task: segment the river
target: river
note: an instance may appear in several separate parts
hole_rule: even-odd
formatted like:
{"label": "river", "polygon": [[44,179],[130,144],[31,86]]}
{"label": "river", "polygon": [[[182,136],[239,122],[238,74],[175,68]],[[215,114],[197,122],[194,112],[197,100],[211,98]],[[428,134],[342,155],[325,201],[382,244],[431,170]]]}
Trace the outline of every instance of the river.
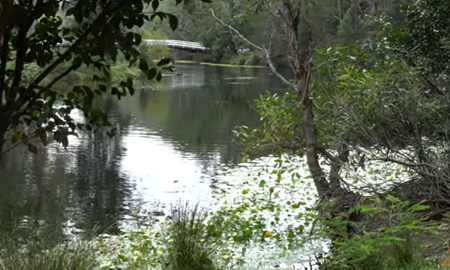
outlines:
{"label": "river", "polygon": [[[91,233],[95,227],[95,232],[113,234],[121,232],[117,224],[126,223],[131,214],[136,213],[136,208],[146,209],[156,216],[168,214],[171,202],[181,198],[197,200],[229,201],[221,205],[233,204],[232,198],[242,198],[244,189],[257,190],[261,183],[246,180],[251,179],[277,182],[271,173],[265,174],[261,168],[275,160],[269,157],[261,156],[250,162],[242,163],[243,148],[234,136],[233,129],[240,124],[251,128],[259,126],[259,118],[254,109],[254,100],[267,91],[274,93],[282,92],[285,88],[268,69],[250,69],[180,65],[172,76],[164,76],[160,83],[153,83],[138,90],[135,95],[118,100],[112,97],[104,97],[94,105],[107,113],[111,122],[119,131],[113,139],[100,132],[93,135],[82,133],[77,137],[71,137],[67,149],[54,143],[38,149],[38,154],[33,154],[24,148],[15,148],[3,157],[0,170],[0,230],[11,224],[20,224],[19,228],[31,228],[61,236]],[[267,266],[282,265],[288,267],[292,262],[305,261],[313,255],[327,250],[327,243],[319,239],[283,259],[279,258],[280,250],[276,244],[260,246],[256,244],[251,247],[245,260],[252,263],[257,270],[262,258]],[[299,157],[292,172],[298,172],[294,179],[285,178],[277,200],[283,205],[303,202],[304,206],[315,201],[316,194],[304,161]],[[401,168],[375,163],[367,170],[344,170],[343,177],[350,182],[357,183],[366,180],[373,185],[381,186],[388,179],[408,179],[408,172]],[[306,220],[291,218],[302,214],[304,207],[283,207],[280,217],[282,227],[302,225]],[[264,218],[274,219],[273,214],[261,212]],[[75,112],[74,117],[82,121],[82,117]]]}
{"label": "river", "polygon": [[40,148],[38,154],[31,154],[25,149],[17,148],[6,155],[3,161],[0,179],[0,223],[8,225],[11,221],[26,224],[60,224],[61,230],[83,231],[92,229],[95,225],[101,231],[114,230],[114,224],[124,219],[137,204],[145,202],[152,206],[155,215],[160,215],[173,199],[185,193],[208,196],[219,181],[226,181],[226,177],[220,177],[220,170],[236,168],[243,156],[242,148],[233,136],[233,128],[238,125],[257,127],[259,119],[254,110],[254,99],[267,90],[280,91],[285,88],[267,69],[248,69],[181,65],[176,67],[176,75],[164,77],[161,83],[151,85],[140,90],[133,96],[118,101],[111,97],[101,100],[97,105],[108,113],[110,120],[120,131],[112,140],[101,134],[90,136],[83,134],[71,138],[67,150],[55,144]]}

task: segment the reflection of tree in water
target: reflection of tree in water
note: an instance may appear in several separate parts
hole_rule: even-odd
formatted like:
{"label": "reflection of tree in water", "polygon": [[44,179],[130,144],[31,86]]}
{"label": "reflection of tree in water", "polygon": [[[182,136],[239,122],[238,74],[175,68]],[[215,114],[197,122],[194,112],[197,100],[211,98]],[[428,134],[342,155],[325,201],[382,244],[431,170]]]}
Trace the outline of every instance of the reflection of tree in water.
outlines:
{"label": "reflection of tree in water", "polygon": [[[104,132],[99,132],[94,135],[85,139],[82,145],[77,148],[76,159],[76,171],[73,177],[74,182],[72,190],[76,192],[76,203],[79,214],[76,219],[78,225],[81,229],[90,230],[96,226],[96,232],[101,233],[107,231],[111,233],[117,232],[117,223],[122,219],[125,214],[131,199],[132,188],[126,179],[120,175],[120,162],[125,150],[122,146],[122,137],[120,134],[110,139]],[[121,126],[127,126],[129,119],[125,121],[122,117]]]}
{"label": "reflection of tree in water", "polygon": [[261,89],[255,89],[255,84],[239,84],[233,85],[215,84],[203,89],[190,91],[177,91],[173,93],[172,102],[169,113],[165,123],[167,130],[169,130],[172,140],[180,142],[179,146],[181,150],[199,155],[200,159],[203,160],[218,152],[220,155],[219,163],[239,163],[242,157],[242,149],[234,136],[233,129],[239,125],[245,125],[251,128],[256,127],[259,123],[259,119],[253,108],[254,101],[261,93]]}
{"label": "reflection of tree in water", "polygon": [[[206,175],[214,175],[219,163],[240,163],[242,156],[242,148],[236,140],[233,131],[236,126],[241,125],[256,127],[259,123],[259,119],[254,109],[254,101],[263,91],[271,89],[280,89],[279,81],[268,78],[266,70],[252,70],[244,72],[236,69],[211,68],[206,75],[208,83],[202,86],[178,88],[164,91],[142,91],[139,95],[138,105],[140,109],[138,115],[149,128],[159,130],[159,134],[175,145],[181,152],[194,154],[201,163]],[[200,72],[206,72],[203,68]]]}
{"label": "reflection of tree in water", "polygon": [[4,166],[0,171],[0,229],[12,236],[19,236],[24,239],[29,239],[29,237],[34,237],[38,234],[47,236],[48,240],[47,244],[56,243],[65,236],[63,223],[68,220],[65,211],[67,204],[67,195],[65,186],[66,184],[64,170],[53,166],[58,160],[53,161],[48,158],[52,155],[48,148],[42,148],[37,155],[31,154],[22,149],[13,152],[8,154],[5,159]]}
{"label": "reflection of tree in water", "polygon": [[[69,145],[68,151],[54,145],[41,149],[38,155],[33,155],[23,149],[18,149],[8,154],[1,165],[0,174],[0,217],[1,229],[10,230],[19,224],[23,230],[33,228],[56,235],[63,236],[69,222],[74,223],[77,228],[86,229],[89,233],[95,225],[100,233],[106,230],[114,231],[116,222],[123,218],[127,204],[131,199],[131,188],[128,184],[127,180],[120,176],[120,160],[123,155],[122,137],[119,135],[111,139],[103,133],[99,132],[91,137],[84,135],[80,136],[79,145]],[[117,123],[121,126],[129,125],[129,117],[121,117]],[[116,110],[113,103],[107,102],[102,105],[109,110]]]}

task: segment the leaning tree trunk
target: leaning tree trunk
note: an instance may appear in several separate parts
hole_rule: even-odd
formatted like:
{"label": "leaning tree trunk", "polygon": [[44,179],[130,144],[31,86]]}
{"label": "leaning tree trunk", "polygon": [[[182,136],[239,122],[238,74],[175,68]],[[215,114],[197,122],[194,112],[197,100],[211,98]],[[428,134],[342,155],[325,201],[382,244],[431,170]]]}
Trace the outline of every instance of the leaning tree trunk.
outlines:
{"label": "leaning tree trunk", "polygon": [[[283,5],[285,12],[285,21],[287,25],[288,42],[291,49],[290,58],[290,66],[295,75],[297,82],[296,86],[299,102],[303,117],[303,126],[306,143],[306,154],[307,164],[320,198],[322,198],[331,192],[331,188],[324,172],[319,163],[318,154],[317,138],[315,128],[315,121],[313,111],[313,101],[310,95],[309,87],[311,71],[312,49],[311,31],[309,23],[302,12],[302,5],[295,6],[289,1],[284,0]],[[304,22],[308,29],[309,39],[308,49],[302,49],[299,43],[299,34],[298,29],[300,22]]]}
{"label": "leaning tree trunk", "polygon": [[[306,154],[307,164],[317,190],[320,197],[323,197],[330,192],[330,186],[327,180],[324,172],[320,165],[318,158],[317,142],[317,138],[315,128],[315,123],[313,111],[313,101],[308,96],[307,86],[303,83],[299,83],[299,101],[303,116],[303,127],[305,135],[306,141]],[[302,91],[300,87],[304,88]]]}

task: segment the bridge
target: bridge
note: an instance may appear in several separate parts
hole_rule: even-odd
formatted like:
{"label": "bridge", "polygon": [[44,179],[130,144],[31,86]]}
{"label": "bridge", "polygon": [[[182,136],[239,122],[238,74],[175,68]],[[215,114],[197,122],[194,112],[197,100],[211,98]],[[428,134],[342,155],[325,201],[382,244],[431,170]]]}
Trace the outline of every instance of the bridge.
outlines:
{"label": "bridge", "polygon": [[205,46],[198,42],[194,42],[177,40],[169,40],[171,39],[165,40],[147,39],[143,39],[142,43],[152,46],[166,46],[175,49],[185,50],[195,52],[203,52],[209,49],[205,47]]}
{"label": "bridge", "polygon": [[[194,42],[177,40],[173,40],[167,39],[168,40],[152,39],[143,39],[141,43],[141,44],[145,44],[151,46],[166,46],[171,48],[174,49],[184,50],[194,52],[203,52],[209,49],[205,47],[205,46],[198,42]],[[70,47],[71,43],[67,42],[64,42],[58,46],[63,48]]]}

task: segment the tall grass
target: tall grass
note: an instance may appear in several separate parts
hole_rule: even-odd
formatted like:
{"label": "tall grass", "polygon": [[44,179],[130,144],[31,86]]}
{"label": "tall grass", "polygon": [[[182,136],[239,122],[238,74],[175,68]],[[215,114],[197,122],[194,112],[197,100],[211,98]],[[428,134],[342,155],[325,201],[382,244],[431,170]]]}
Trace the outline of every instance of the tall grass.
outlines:
{"label": "tall grass", "polygon": [[92,250],[89,246],[80,242],[68,242],[60,244],[55,244],[54,239],[51,235],[45,236],[40,236],[36,234],[19,237],[15,232],[0,233],[0,270],[87,270],[94,269],[98,264],[94,257]]}
{"label": "tall grass", "polygon": [[171,269],[182,270],[208,270],[217,269],[213,262],[214,258],[220,247],[220,240],[210,234],[207,228],[207,221],[208,215],[207,210],[198,203],[193,204],[181,201],[178,201],[172,208],[172,221],[166,231],[169,235],[168,250],[168,265]]}
{"label": "tall grass", "polygon": [[52,250],[46,250],[31,253],[17,250],[12,250],[7,248],[0,251],[0,269],[3,270],[87,270],[96,268],[97,263],[92,255],[92,253],[87,247],[81,246],[65,245]]}

